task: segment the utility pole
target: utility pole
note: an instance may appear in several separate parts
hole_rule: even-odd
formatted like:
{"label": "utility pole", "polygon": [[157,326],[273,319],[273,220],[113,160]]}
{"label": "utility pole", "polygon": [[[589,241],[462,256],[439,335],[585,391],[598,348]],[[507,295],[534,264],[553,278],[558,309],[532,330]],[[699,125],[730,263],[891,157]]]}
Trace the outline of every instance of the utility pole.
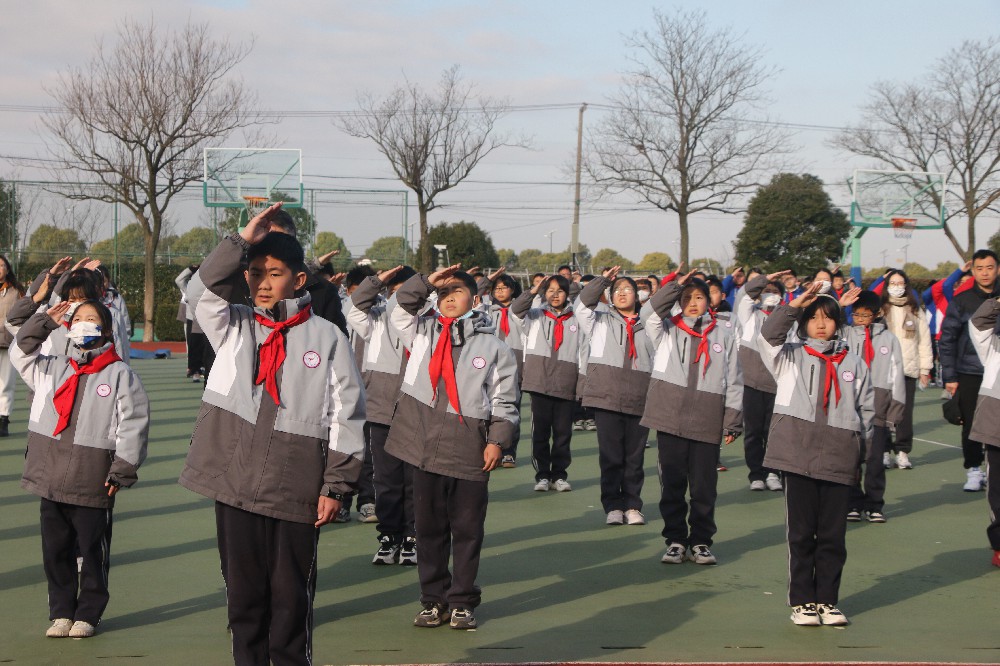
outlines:
{"label": "utility pole", "polygon": [[553,236],[555,232],[555,230],[551,230],[551,231],[543,235],[549,239],[550,243],[550,250],[549,254],[553,254]]}
{"label": "utility pole", "polygon": [[583,103],[579,110],[577,145],[575,189],[575,197],[574,212],[571,236],[571,263],[574,268],[579,269],[578,259],[579,243],[579,223],[581,196],[582,141],[583,127],[583,116],[588,104]]}

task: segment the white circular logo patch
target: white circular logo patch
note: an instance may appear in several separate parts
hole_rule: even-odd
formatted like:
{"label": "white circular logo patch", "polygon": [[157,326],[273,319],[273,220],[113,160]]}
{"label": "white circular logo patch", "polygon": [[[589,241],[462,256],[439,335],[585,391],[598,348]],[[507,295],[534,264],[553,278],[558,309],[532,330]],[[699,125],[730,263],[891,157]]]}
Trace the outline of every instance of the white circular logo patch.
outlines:
{"label": "white circular logo patch", "polygon": [[889,352],[889,348],[886,346],[881,346],[879,352],[883,355],[887,355]]}
{"label": "white circular logo patch", "polygon": [[111,393],[112,390],[110,384],[100,384],[96,389],[97,395],[101,397],[108,397]]}
{"label": "white circular logo patch", "polygon": [[721,353],[723,350],[723,346],[719,343],[714,343],[712,347],[713,351],[717,353]]}
{"label": "white circular logo patch", "polygon": [[570,331],[575,333],[578,329],[577,325],[576,324],[572,324],[568,327]]}
{"label": "white circular logo patch", "polygon": [[315,368],[319,366],[321,361],[321,357],[317,352],[313,351],[309,351],[304,354],[302,359],[305,366],[309,368]]}
{"label": "white circular logo patch", "polygon": [[733,324],[732,321],[726,321],[725,323],[725,327],[728,328],[732,328]]}
{"label": "white circular logo patch", "polygon": [[846,369],[842,374],[843,380],[847,382],[853,382],[855,378],[854,373]]}
{"label": "white circular logo patch", "polygon": [[477,356],[473,358],[472,363],[473,367],[477,369],[482,369],[486,367],[486,360],[482,357]]}

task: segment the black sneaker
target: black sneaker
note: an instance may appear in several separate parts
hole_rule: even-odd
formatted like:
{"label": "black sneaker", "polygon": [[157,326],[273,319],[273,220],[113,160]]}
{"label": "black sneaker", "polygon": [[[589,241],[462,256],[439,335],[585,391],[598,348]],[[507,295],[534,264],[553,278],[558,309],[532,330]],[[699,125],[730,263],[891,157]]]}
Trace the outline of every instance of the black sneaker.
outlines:
{"label": "black sneaker", "polygon": [[460,630],[467,630],[476,629],[477,625],[477,621],[472,609],[464,608],[458,608],[451,612],[450,628]]}
{"label": "black sneaker", "polygon": [[449,620],[450,614],[445,606],[431,603],[425,603],[422,610],[418,613],[414,619],[414,626],[425,628],[433,628],[438,627]]}
{"label": "black sneaker", "polygon": [[398,564],[405,566],[413,566],[417,565],[417,545],[415,537],[406,537],[403,542],[398,554]]}
{"label": "black sneaker", "polygon": [[389,565],[394,564],[399,560],[400,546],[400,542],[391,535],[384,534],[379,537],[380,546],[372,560],[372,564],[377,565]]}

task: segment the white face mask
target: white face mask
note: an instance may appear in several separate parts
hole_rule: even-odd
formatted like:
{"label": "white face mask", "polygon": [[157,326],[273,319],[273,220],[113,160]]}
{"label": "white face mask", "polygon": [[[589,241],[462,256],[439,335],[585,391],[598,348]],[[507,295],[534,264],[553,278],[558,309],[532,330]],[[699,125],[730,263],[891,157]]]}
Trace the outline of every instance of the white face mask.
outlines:
{"label": "white face mask", "polygon": [[761,299],[761,305],[764,310],[771,310],[778,306],[781,300],[781,295],[773,293],[767,293]]}
{"label": "white face mask", "polygon": [[832,282],[825,280],[821,280],[823,281],[819,281],[820,287],[818,293],[823,294],[827,294],[831,290]]}
{"label": "white face mask", "polygon": [[893,297],[898,298],[905,296],[906,290],[905,285],[890,285],[887,290],[888,294]]}
{"label": "white face mask", "polygon": [[100,325],[94,322],[84,321],[80,321],[73,324],[68,331],[67,336],[73,343],[76,347],[83,348],[88,347],[96,341],[102,338],[102,329]]}
{"label": "white face mask", "polygon": [[637,293],[637,297],[640,303],[645,303],[650,297],[650,291],[641,289]]}

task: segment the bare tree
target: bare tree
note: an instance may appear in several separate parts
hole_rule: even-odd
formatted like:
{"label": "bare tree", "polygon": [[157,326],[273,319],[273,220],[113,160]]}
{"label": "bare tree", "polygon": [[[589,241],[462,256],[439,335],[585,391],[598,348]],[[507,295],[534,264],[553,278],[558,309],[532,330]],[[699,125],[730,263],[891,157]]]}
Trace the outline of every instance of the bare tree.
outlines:
{"label": "bare tree", "polygon": [[[408,81],[394,89],[385,98],[377,98],[367,92],[358,93],[357,100],[359,112],[338,121],[339,128],[353,137],[370,139],[387,159],[399,180],[416,194],[421,242],[426,238],[428,231],[427,213],[442,206],[436,202],[437,196],[461,183],[489,153],[502,146],[528,147],[529,142],[524,139],[511,140],[510,135],[496,131],[496,123],[509,112],[509,101],[488,97],[473,97],[473,85],[463,83],[457,65],[445,70],[436,90],[428,90]],[[431,245],[424,242],[419,260],[420,269],[428,272],[432,268]]]}
{"label": "bare tree", "polygon": [[[1000,198],[1000,48],[1000,37],[984,41],[967,41],[938,60],[924,78],[912,83],[878,82],[873,86],[868,100],[862,108],[862,122],[832,139],[833,145],[856,155],[870,158],[883,166],[905,171],[949,173],[949,187],[954,187],[952,194],[961,203],[953,210],[947,210],[944,232],[961,258],[968,260],[976,249],[975,228],[977,217],[986,210],[991,210]],[[963,216],[967,219],[967,245],[962,245],[949,222]],[[931,189],[932,203],[940,209],[943,193]],[[914,182],[917,187],[928,186],[929,180]]]}
{"label": "bare tree", "polygon": [[[145,243],[144,340],[153,340],[154,306],[154,260],[163,227],[164,213],[179,191],[202,176],[201,148],[216,144],[236,130],[250,128],[264,121],[254,94],[239,81],[229,76],[253,46],[211,39],[207,25],[190,23],[173,33],[151,20],[144,24],[126,20],[120,25],[112,48],[98,42],[96,55],[86,66],[69,68],[50,92],[61,109],[43,117],[43,124],[53,135],[48,147],[58,162],[52,173],[64,186],[67,197],[80,200],[92,199],[124,205],[142,227]],[[98,182],[102,188],[74,186],[80,173]]]}
{"label": "bare tree", "polygon": [[743,45],[729,30],[709,30],[704,13],[679,12],[668,16],[654,10],[654,29],[633,34],[626,42],[635,68],[627,73],[619,90],[611,100],[612,109],[588,135],[585,168],[599,196],[629,192],[660,210],[676,212],[680,221],[681,261],[689,262],[689,217],[700,211],[737,212],[743,198],[757,188],[764,174],[781,166],[780,161],[789,150],[787,134],[765,118],[762,108],[767,102],[763,88],[775,71],[762,65],[762,50]]}

